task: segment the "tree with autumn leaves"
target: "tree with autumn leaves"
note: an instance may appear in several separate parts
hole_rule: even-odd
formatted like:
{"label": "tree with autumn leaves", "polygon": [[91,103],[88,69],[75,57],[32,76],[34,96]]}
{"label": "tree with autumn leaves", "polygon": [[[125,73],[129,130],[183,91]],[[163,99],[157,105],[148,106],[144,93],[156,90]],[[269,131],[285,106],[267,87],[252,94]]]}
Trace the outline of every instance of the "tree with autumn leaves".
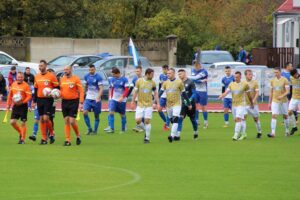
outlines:
{"label": "tree with autumn leaves", "polygon": [[0,0],[0,36],[31,36],[89,38],[126,38],[130,37],[142,39],[150,39],[165,38],[167,35],[174,34],[178,36],[178,56],[180,64],[185,64],[190,60],[194,50],[198,47],[205,49],[213,49],[218,44],[222,49],[237,53],[239,45],[244,45],[248,51],[253,47],[268,46],[272,46],[272,13],[285,0],[58,0],[54,1],[40,0]]}

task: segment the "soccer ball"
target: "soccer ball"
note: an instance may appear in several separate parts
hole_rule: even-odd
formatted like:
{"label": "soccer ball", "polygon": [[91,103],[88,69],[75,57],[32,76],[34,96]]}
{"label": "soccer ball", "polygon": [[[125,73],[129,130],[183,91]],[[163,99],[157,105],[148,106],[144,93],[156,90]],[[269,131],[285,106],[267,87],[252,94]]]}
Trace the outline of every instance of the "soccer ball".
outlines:
{"label": "soccer ball", "polygon": [[49,97],[51,94],[51,89],[47,87],[43,89],[43,93],[44,97]]}
{"label": "soccer ball", "polygon": [[60,94],[60,90],[56,89],[53,89],[51,92],[51,96],[56,99],[59,98],[60,98],[61,92]]}
{"label": "soccer ball", "polygon": [[13,102],[16,103],[20,102],[22,99],[22,97],[20,93],[16,93],[18,94],[14,94],[12,100],[13,98]]}

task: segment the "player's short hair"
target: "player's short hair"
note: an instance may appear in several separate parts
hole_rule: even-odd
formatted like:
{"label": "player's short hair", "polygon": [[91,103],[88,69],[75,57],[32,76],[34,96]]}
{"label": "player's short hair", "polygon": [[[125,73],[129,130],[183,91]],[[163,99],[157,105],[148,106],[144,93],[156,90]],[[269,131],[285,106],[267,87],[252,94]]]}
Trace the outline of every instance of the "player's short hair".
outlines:
{"label": "player's short hair", "polygon": [[16,66],[12,66],[10,69],[12,72],[12,70],[16,70]]}
{"label": "player's short hair", "polygon": [[248,69],[246,71],[245,69],[244,75],[247,75],[249,73],[247,72],[252,72],[252,70]]}
{"label": "player's short hair", "polygon": [[55,71],[53,69],[49,68],[48,67],[47,71],[50,72],[54,73]]}
{"label": "player's short hair", "polygon": [[292,75],[290,76],[294,76],[297,72],[298,73],[297,69],[292,69],[290,73]]}
{"label": "player's short hair", "polygon": [[178,72],[178,73],[181,72],[187,72],[183,69],[179,69]]}
{"label": "player's short hair", "polygon": [[286,62],[284,66],[284,68],[286,68],[291,64],[293,63],[290,62]]}
{"label": "player's short hair", "polygon": [[281,70],[281,68],[279,67],[275,67],[274,70],[282,71]]}
{"label": "player's short hair", "polygon": [[142,66],[140,65],[135,68],[138,69],[142,70]]}
{"label": "player's short hair", "polygon": [[163,69],[169,69],[169,66],[165,64],[165,65],[162,66]]}
{"label": "player's short hair", "polygon": [[231,67],[229,66],[225,66],[225,69],[231,69]]}
{"label": "player's short hair", "polygon": [[113,67],[112,69],[112,73],[115,74],[120,74],[120,70],[116,67]]}
{"label": "player's short hair", "polygon": [[46,65],[49,63],[45,62],[47,61],[43,59],[39,61],[41,62],[39,63],[42,63]]}
{"label": "player's short hair", "polygon": [[90,66],[89,64],[89,68],[95,68],[95,65],[91,64]]}
{"label": "player's short hair", "polygon": [[154,70],[150,68],[147,68],[145,72],[145,76],[146,75],[150,74],[154,72]]}
{"label": "player's short hair", "polygon": [[30,69],[30,67],[26,67],[25,70]]}
{"label": "player's short hair", "polygon": [[167,69],[170,70],[174,72],[175,74],[175,70],[176,69],[172,68]]}
{"label": "player's short hair", "polygon": [[235,74],[239,74],[241,76],[242,75],[240,71],[236,71]]}
{"label": "player's short hair", "polygon": [[20,71],[18,71],[17,74],[24,76],[24,73]]}

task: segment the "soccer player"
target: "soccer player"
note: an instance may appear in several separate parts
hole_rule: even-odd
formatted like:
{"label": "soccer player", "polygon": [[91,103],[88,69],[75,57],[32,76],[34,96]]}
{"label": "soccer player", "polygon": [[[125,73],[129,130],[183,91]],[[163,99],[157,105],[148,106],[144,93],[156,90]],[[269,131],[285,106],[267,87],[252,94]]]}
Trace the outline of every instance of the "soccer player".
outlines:
{"label": "soccer player", "polygon": [[[12,113],[11,116],[11,120],[10,122],[12,126],[19,134],[19,140],[18,144],[25,144],[26,129],[26,125],[28,109],[28,102],[32,97],[30,86],[24,81],[24,75],[21,71],[17,73],[16,81],[12,83],[12,84],[9,90],[9,93],[7,101],[7,109],[8,111],[13,103]],[[14,100],[14,95],[20,95],[20,100],[16,102]],[[21,119],[21,127],[17,124],[17,120]]]}
{"label": "soccer player", "polygon": [[109,92],[111,100],[109,102],[109,129],[104,130],[108,133],[114,133],[114,113],[116,112],[120,114],[121,118],[121,122],[122,126],[120,134],[121,133],[125,133],[126,125],[126,105],[127,95],[129,91],[128,84],[128,80],[126,77],[122,76],[119,69],[115,67],[112,68],[112,73],[113,77],[110,80],[110,92]]}
{"label": "soccer player", "polygon": [[[160,96],[160,101],[156,103],[160,105],[158,111],[158,112],[161,119],[163,120],[164,124],[163,129],[164,131],[168,131],[169,130],[170,120],[168,116],[164,114],[163,109],[164,108],[166,107],[166,98],[165,94],[164,94]],[[169,67],[168,65],[163,65],[162,68],[163,73],[159,75],[159,88],[158,90],[160,93],[163,83],[168,80],[167,71],[168,73]]]}
{"label": "soccer player", "polygon": [[47,71],[47,63],[45,60],[41,60],[39,64],[39,67],[40,73],[36,75],[35,80],[34,87],[35,89],[33,101],[32,105],[33,109],[34,109],[37,104],[38,113],[40,117],[40,125],[41,129],[42,137],[40,144],[43,145],[47,144],[47,129],[49,130],[49,134],[50,144],[53,144],[55,141],[52,124],[49,118],[52,112],[54,100],[50,95],[45,95],[43,91],[46,88],[52,89],[57,88],[59,87],[57,79],[53,73]]}
{"label": "soccer player", "polygon": [[[223,100],[224,114],[224,119],[225,123],[223,127],[225,128],[228,127],[229,123],[229,109],[233,108],[232,107],[232,94],[230,93],[228,93]],[[231,74],[231,70],[230,66],[226,66],[225,69],[225,75],[222,79],[222,93],[224,93],[228,87],[230,83],[234,81],[234,75]]]}
{"label": "soccer player", "polygon": [[285,128],[285,135],[287,136],[289,135],[289,131],[288,110],[288,101],[287,96],[289,93],[289,83],[287,79],[281,76],[280,69],[280,68],[276,67],[278,68],[274,68],[274,71],[275,77],[270,81],[271,85],[269,101],[269,109],[270,107],[272,112],[271,129],[271,133],[266,136],[273,138],[274,137],[275,137],[276,126],[277,120],[277,116],[281,114],[283,115]]}
{"label": "soccer player", "polygon": [[81,110],[84,98],[84,94],[83,87],[81,83],[81,80],[76,76],[72,74],[72,67],[67,65],[64,69],[65,74],[60,80],[60,87],[62,103],[61,102],[63,117],[64,117],[65,127],[65,133],[66,141],[64,142],[64,146],[71,146],[71,138],[70,133],[71,125],[76,135],[76,144],[79,145],[81,144],[80,134],[76,120],[78,110]]}
{"label": "soccer player", "polygon": [[181,96],[185,100],[187,105],[191,111],[192,107],[190,101],[185,91],[183,83],[180,79],[176,79],[175,76],[175,69],[171,67],[168,71],[167,76],[168,74],[168,80],[163,83],[160,93],[160,97],[165,91],[166,97],[166,106],[168,115],[171,120],[172,125],[171,129],[171,133],[168,137],[169,142],[177,141],[181,140],[178,134],[178,123],[180,115],[181,109]]}
{"label": "soccer player", "polygon": [[296,121],[295,116],[292,112],[297,111],[297,107],[298,109],[300,105],[300,81],[299,74],[297,71],[297,69],[293,69],[290,73],[291,73],[291,78],[292,92],[292,96],[288,109],[289,119],[291,123],[292,127],[291,132],[290,130],[290,135],[293,135],[298,129],[296,125]]}
{"label": "soccer player", "polygon": [[[34,90],[34,75],[31,73],[30,68],[31,67],[27,67],[25,68],[24,77],[24,81],[30,86],[32,94],[33,96]],[[29,110],[31,110],[31,108],[32,98],[28,103]]]}
{"label": "soccer player", "polygon": [[[93,134],[96,135],[99,126],[100,120],[99,116],[101,112],[101,99],[103,92],[103,81],[101,76],[97,73],[96,74],[96,69],[94,65],[90,65],[89,68],[89,73],[85,75],[84,80],[86,93],[86,97],[85,99],[83,108],[84,120],[88,128],[87,135]],[[94,130],[92,129],[88,113],[92,111],[93,111],[95,120],[94,123]]]}
{"label": "soccer player", "polygon": [[151,122],[153,110],[152,94],[154,93],[154,97],[157,102],[158,102],[158,95],[155,82],[152,80],[154,75],[154,70],[149,68],[145,70],[145,77],[143,78],[139,78],[136,83],[131,104],[133,109],[135,106],[135,101],[138,96],[138,100],[135,117],[137,125],[137,127],[141,126],[142,122],[143,117],[144,118],[145,126],[145,132],[144,143],[150,143]]}
{"label": "soccer player", "polygon": [[[251,115],[252,116],[255,123],[255,125],[257,129],[257,138],[261,138],[262,134],[261,129],[261,125],[259,117],[259,109],[258,105],[257,100],[259,96],[259,91],[258,82],[255,80],[253,80],[253,75],[252,70],[247,69],[245,72],[246,81],[244,81],[248,84],[249,88],[250,96],[251,96],[252,102],[250,100],[247,95],[246,98],[246,114],[243,121],[244,125],[243,123],[244,134],[245,132],[246,126],[246,122],[247,114]],[[246,137],[246,133],[242,136]],[[253,103],[253,107],[251,106]],[[244,138],[239,138],[242,139]]]}
{"label": "soccer player", "polygon": [[[130,85],[129,90],[127,97],[128,98],[133,90],[134,90],[136,83],[139,78],[142,78],[142,66],[137,66],[135,70],[136,75],[134,76]],[[132,130],[136,132],[143,132],[145,127],[144,126],[144,118],[142,118],[142,121],[140,125],[136,125]]]}
{"label": "soccer player", "polygon": [[183,82],[185,89],[185,91],[190,101],[191,105],[191,109],[190,110],[190,106],[188,106],[187,102],[183,101],[182,102],[180,117],[178,123],[178,136],[180,139],[180,135],[182,128],[183,121],[187,114],[189,117],[193,127],[194,133],[194,139],[197,139],[198,137],[198,125],[196,121],[195,115],[196,111],[196,105],[194,99],[196,94],[195,85],[193,81],[187,78],[187,75],[185,70],[184,69],[180,69],[178,72],[178,75],[182,82]]}
{"label": "soccer player", "polygon": [[[291,101],[293,89],[292,87],[293,87],[291,83],[291,71],[293,68],[293,66],[291,62],[287,62],[286,64],[285,62],[284,68],[281,73],[281,76],[285,77],[289,82],[290,87],[290,91],[288,92],[291,92],[287,95],[288,101]],[[298,123],[298,111],[297,113],[298,108],[296,108],[293,112],[293,113],[295,117],[296,123]]]}
{"label": "soccer player", "polygon": [[235,81],[230,83],[228,87],[224,93],[219,96],[219,99],[223,99],[230,91],[232,94],[232,113],[235,120],[235,128],[234,135],[232,139],[236,142],[241,136],[243,139],[243,135],[241,135],[242,127],[242,120],[244,119],[245,111],[245,95],[247,95],[250,101],[250,106],[253,107],[252,98],[250,94],[249,87],[247,83],[243,82],[241,82],[241,72],[237,71],[236,73],[235,71]]}
{"label": "soccer player", "polygon": [[[191,76],[187,77],[190,79],[194,81],[196,88],[196,104],[197,102],[200,106],[201,107],[204,120],[204,127],[202,128],[208,128],[208,113],[206,107],[208,98],[207,93],[207,86],[208,72],[204,69],[202,68],[200,63],[198,62],[195,63],[195,68],[192,69]],[[196,118],[198,124],[199,118],[199,112],[197,109],[196,114]]]}

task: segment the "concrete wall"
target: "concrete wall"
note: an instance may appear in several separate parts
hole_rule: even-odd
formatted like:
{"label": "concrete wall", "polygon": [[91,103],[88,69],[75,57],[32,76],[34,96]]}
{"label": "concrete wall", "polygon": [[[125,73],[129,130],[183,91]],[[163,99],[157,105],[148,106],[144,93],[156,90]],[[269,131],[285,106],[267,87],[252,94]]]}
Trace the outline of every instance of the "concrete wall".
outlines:
{"label": "concrete wall", "polygon": [[121,55],[121,45],[122,39],[83,39],[61,38],[57,38],[35,37],[30,37],[30,58],[31,62],[37,62],[41,59],[44,59],[48,61],[58,56],[65,54],[95,54],[99,53],[108,52],[114,55]]}
{"label": "concrete wall", "polygon": [[[65,38],[43,37],[33,37],[29,38],[21,37],[0,37],[0,50],[7,52],[18,60],[23,61],[38,62],[42,59],[49,61],[59,56],[69,54],[94,54],[108,52],[114,55],[128,55],[128,45],[129,39],[81,39]],[[175,35],[169,35],[166,39],[150,40],[134,40],[134,43],[138,51],[140,56],[147,57],[153,66],[160,66],[166,64],[170,66],[176,66],[177,38]]]}

